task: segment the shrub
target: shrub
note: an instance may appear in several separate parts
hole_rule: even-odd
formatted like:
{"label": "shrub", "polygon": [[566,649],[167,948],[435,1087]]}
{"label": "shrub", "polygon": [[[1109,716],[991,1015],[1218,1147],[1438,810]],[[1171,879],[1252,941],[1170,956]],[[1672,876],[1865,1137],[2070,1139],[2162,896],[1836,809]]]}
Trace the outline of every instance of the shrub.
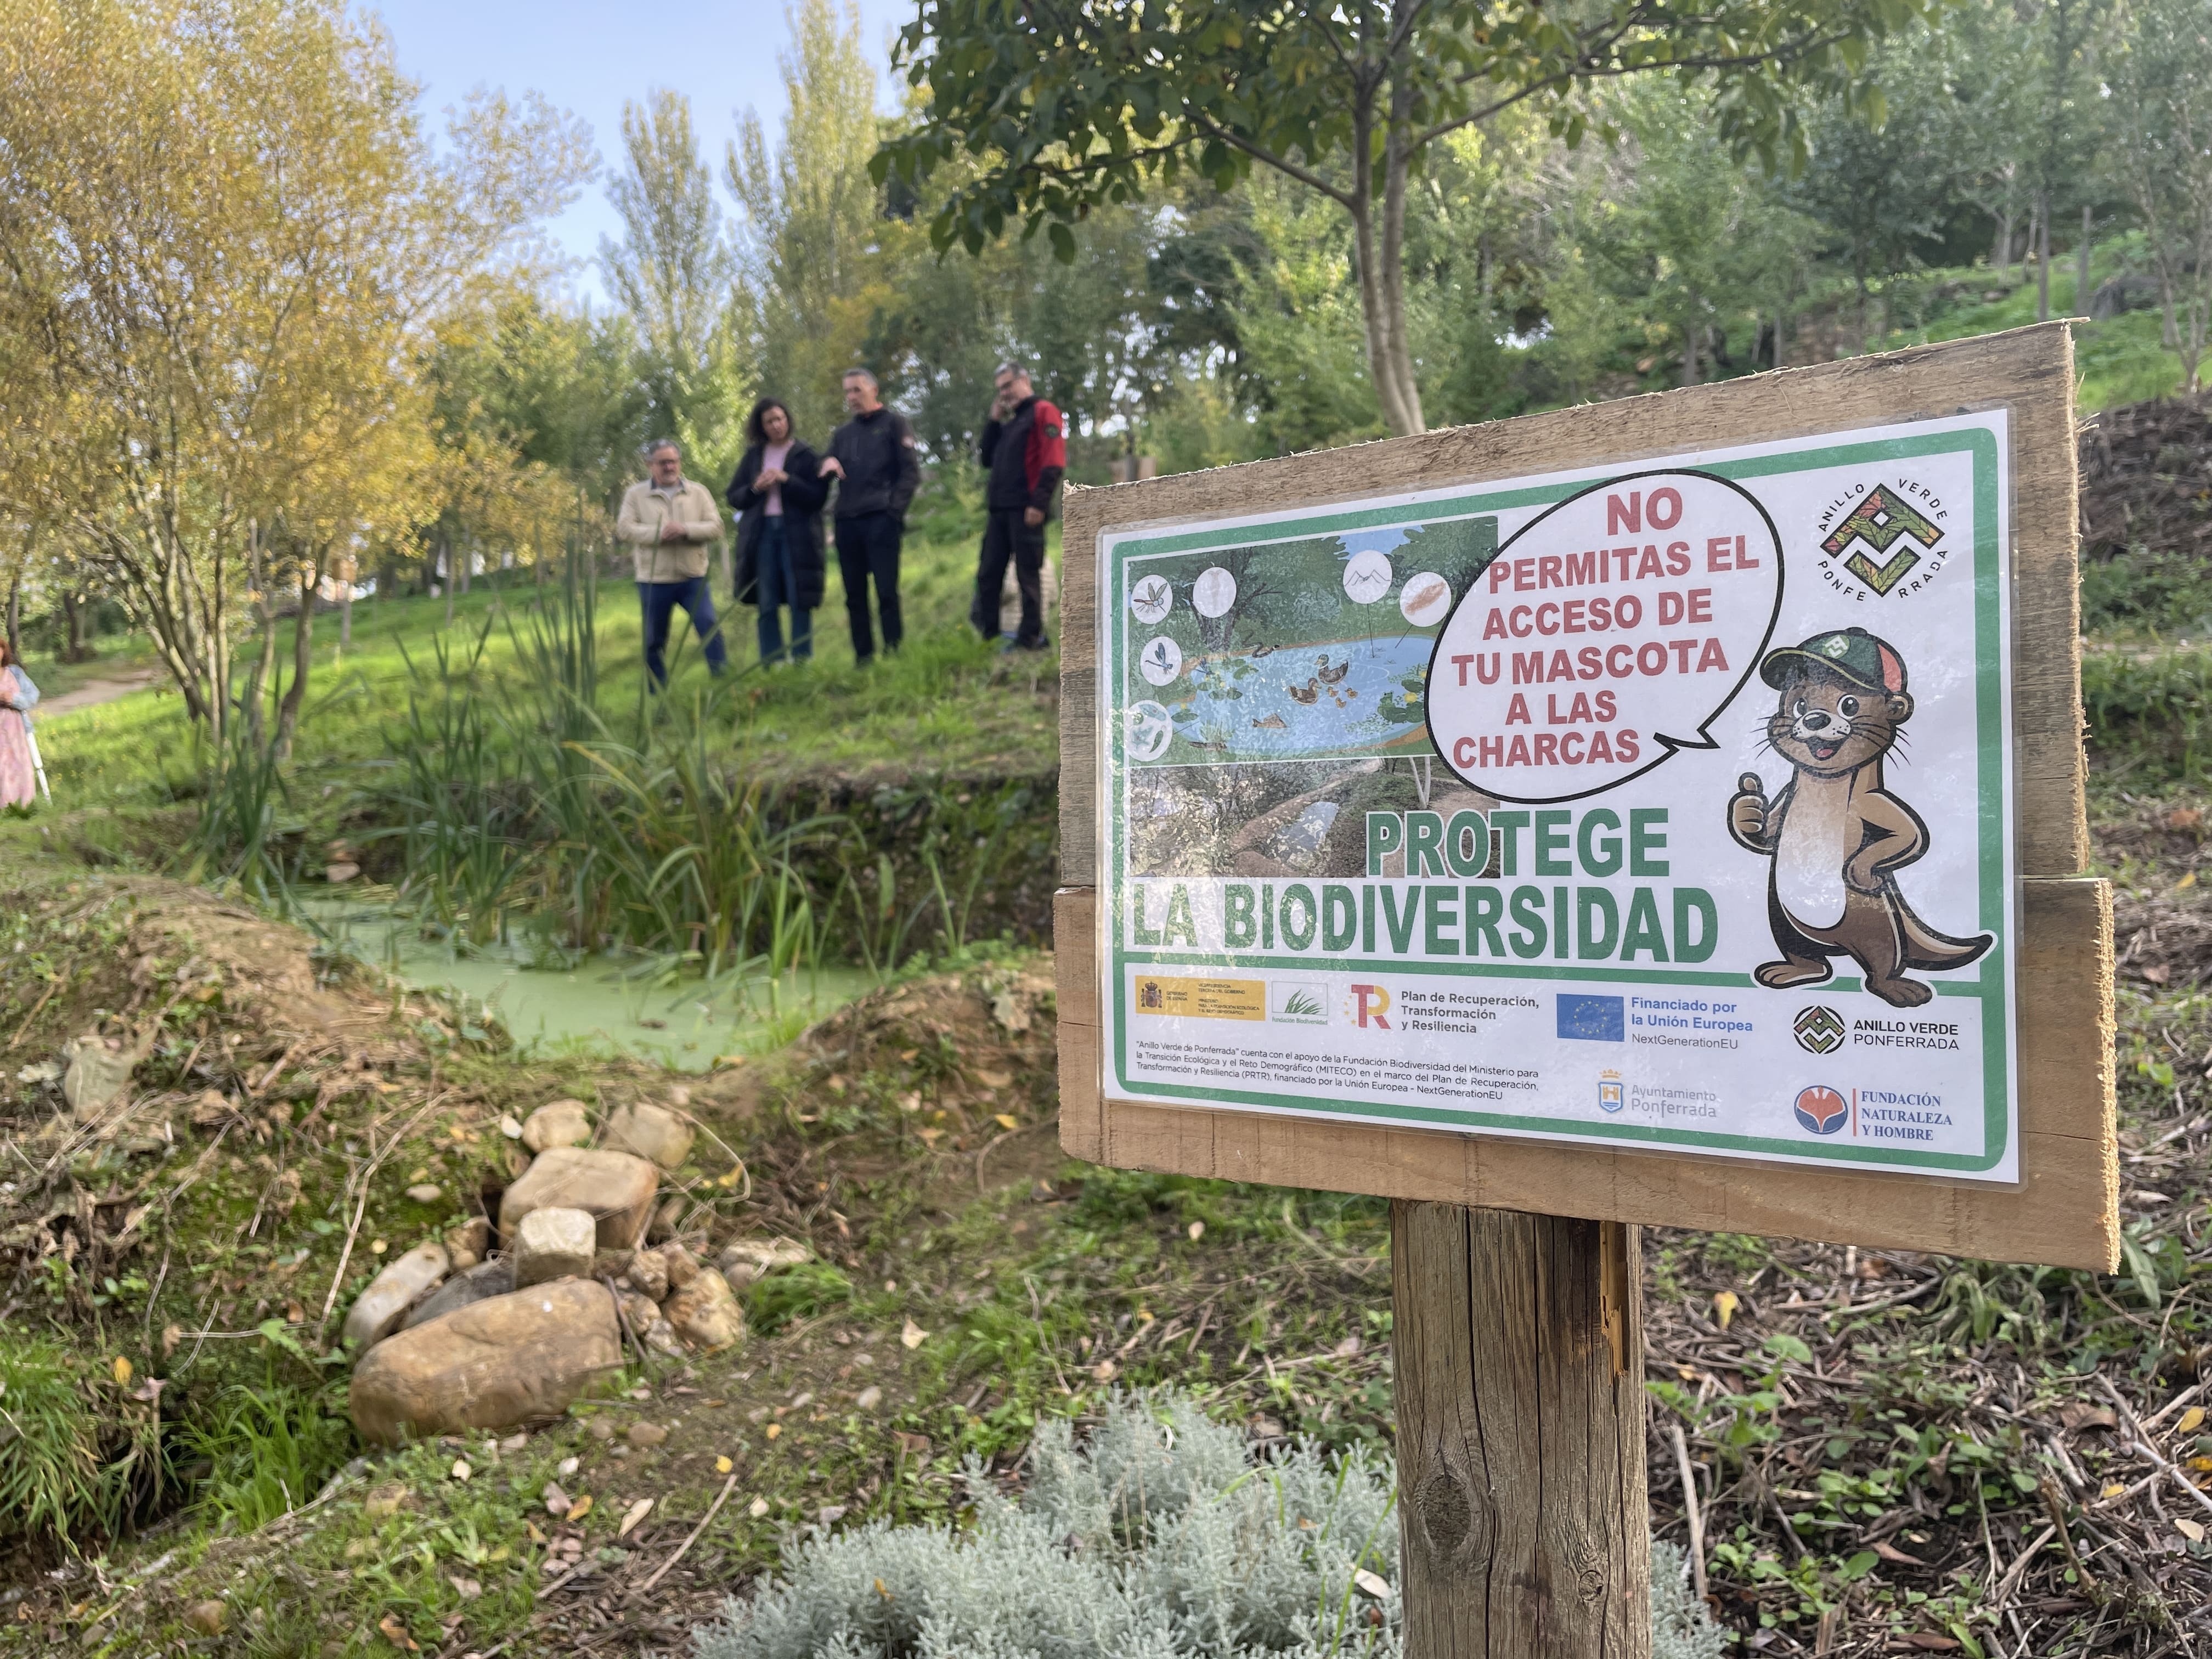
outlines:
{"label": "shrub", "polygon": [[[894,1527],[887,1522],[798,1543],[787,1553],[784,1574],[694,1633],[697,1659],[1140,1659],[1394,1656],[1401,1650],[1399,1596],[1374,1597],[1354,1579],[1360,1572],[1395,1583],[1399,1540],[1393,1468],[1358,1449],[1330,1459],[1310,1443],[1255,1465],[1240,1432],[1209,1422],[1189,1400],[1119,1397],[1108,1403],[1103,1423],[1080,1448],[1066,1420],[1039,1426],[1029,1489],[1017,1500],[998,1494],[970,1463],[975,1524],[964,1534],[941,1525]],[[1723,1636],[1682,1585],[1679,1553],[1654,1547],[1655,1659],[1718,1659]]]}
{"label": "shrub", "polygon": [[92,1403],[88,1382],[64,1351],[47,1340],[11,1338],[0,1344],[0,1538],[74,1538],[81,1534],[112,1532],[127,1494],[127,1467],[118,1467],[103,1457],[103,1443],[108,1437]]}
{"label": "shrub", "polygon": [[828,1308],[853,1299],[855,1293],[852,1281],[844,1273],[830,1263],[809,1261],[769,1273],[750,1289],[744,1302],[750,1328],[761,1334],[770,1334],[789,1322],[807,1318]]}

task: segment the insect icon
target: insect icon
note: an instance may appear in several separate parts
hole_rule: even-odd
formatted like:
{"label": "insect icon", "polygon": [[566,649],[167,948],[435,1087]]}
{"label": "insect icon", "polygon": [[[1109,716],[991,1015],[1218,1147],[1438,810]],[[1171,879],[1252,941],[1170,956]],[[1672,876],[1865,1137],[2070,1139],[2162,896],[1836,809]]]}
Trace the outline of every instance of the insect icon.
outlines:
{"label": "insect icon", "polygon": [[1354,553],[1346,565],[1341,580],[1345,594],[1357,605],[1368,605],[1381,599],[1391,587],[1394,574],[1389,558],[1380,550],[1367,550]]}
{"label": "insect icon", "polygon": [[1140,653],[1139,665],[1144,678],[1153,686],[1165,686],[1173,682],[1182,672],[1183,659],[1180,647],[1173,639],[1162,635],[1147,642]]}
{"label": "insect icon", "polygon": [[1140,580],[1132,590],[1129,602],[1133,613],[1142,622],[1149,625],[1158,624],[1168,614],[1173,604],[1173,588],[1166,579],[1157,575],[1148,575]]}

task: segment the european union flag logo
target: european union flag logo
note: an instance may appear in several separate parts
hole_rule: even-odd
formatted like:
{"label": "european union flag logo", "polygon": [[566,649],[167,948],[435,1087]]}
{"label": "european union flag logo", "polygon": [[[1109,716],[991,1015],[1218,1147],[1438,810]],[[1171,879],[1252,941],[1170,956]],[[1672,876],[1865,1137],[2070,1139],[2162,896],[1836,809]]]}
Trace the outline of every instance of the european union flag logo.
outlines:
{"label": "european union flag logo", "polygon": [[1625,998],[1619,996],[1572,995],[1561,994],[1557,996],[1557,1033],[1559,1039],[1620,1042],[1625,1041]]}

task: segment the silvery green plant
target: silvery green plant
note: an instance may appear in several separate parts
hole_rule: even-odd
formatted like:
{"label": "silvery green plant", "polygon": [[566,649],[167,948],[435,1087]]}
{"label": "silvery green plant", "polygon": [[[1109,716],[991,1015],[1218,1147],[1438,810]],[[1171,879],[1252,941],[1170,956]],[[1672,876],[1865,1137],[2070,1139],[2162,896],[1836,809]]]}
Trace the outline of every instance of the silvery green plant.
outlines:
{"label": "silvery green plant", "polygon": [[[1081,1446],[1064,1419],[1039,1426],[1027,1491],[1012,1500],[994,1489],[972,1462],[966,1475],[975,1515],[969,1528],[876,1522],[838,1534],[814,1534],[787,1547],[783,1574],[694,1632],[696,1659],[1395,1659],[1401,1647],[1394,1468],[1359,1449],[1333,1457],[1309,1443],[1255,1463],[1240,1432],[1210,1422],[1188,1398],[1121,1396],[1106,1405],[1103,1421]],[[1680,1554],[1664,1544],[1654,1546],[1654,1659],[1718,1659],[1723,1636],[1683,1584]]]}

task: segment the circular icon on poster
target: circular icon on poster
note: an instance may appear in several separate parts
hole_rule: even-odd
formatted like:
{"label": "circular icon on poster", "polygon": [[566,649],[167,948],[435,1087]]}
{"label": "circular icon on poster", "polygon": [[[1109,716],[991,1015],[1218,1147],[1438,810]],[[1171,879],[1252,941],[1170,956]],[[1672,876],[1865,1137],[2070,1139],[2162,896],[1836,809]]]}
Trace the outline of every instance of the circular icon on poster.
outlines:
{"label": "circular icon on poster", "polygon": [[1235,576],[1224,568],[1212,567],[1201,573],[1194,585],[1193,605],[1200,615],[1209,619],[1218,617],[1226,612],[1235,602],[1237,589]]}
{"label": "circular icon on poster", "polygon": [[1802,1127],[1817,1135],[1832,1135],[1844,1128],[1850,1116],[1850,1105],[1840,1092],[1826,1085],[1811,1085],[1799,1091],[1794,1104],[1795,1115]]}
{"label": "circular icon on poster", "polygon": [[1345,568],[1341,581],[1346,593],[1355,604],[1370,605],[1386,596],[1393,580],[1392,566],[1385,555],[1378,550],[1368,550],[1352,554]]}
{"label": "circular icon on poster", "polygon": [[1131,610],[1139,620],[1149,625],[1157,625],[1168,615],[1173,602],[1173,588],[1165,578],[1157,575],[1147,575],[1138,581],[1131,592],[1129,602]]}
{"label": "circular icon on poster", "polygon": [[1174,734],[1169,711],[1159,703],[1149,700],[1138,702],[1127,710],[1127,729],[1125,747],[1128,760],[1141,763],[1158,759],[1168,749]]}
{"label": "circular icon on poster", "polygon": [[1180,647],[1173,639],[1162,635],[1153,639],[1144,647],[1139,656],[1140,672],[1147,682],[1156,686],[1166,686],[1181,674],[1183,659]]}
{"label": "circular icon on poster", "polygon": [[1401,594],[1400,607],[1407,622],[1416,627],[1426,627],[1443,622],[1451,605],[1451,591],[1448,580],[1434,572],[1425,572],[1408,579]]}

